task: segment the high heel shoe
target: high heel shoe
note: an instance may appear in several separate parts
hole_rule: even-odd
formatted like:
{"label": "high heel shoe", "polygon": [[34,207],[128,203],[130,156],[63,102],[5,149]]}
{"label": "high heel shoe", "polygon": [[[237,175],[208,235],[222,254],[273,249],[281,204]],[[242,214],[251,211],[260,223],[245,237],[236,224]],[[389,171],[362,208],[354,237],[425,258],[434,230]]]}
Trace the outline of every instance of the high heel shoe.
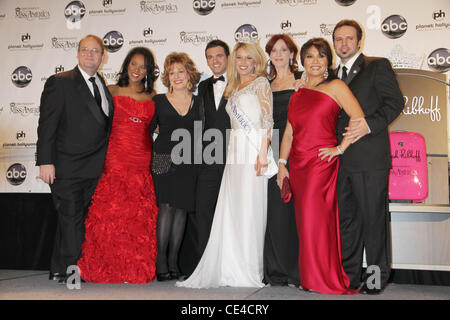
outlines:
{"label": "high heel shoe", "polygon": [[157,281],[167,281],[172,280],[171,273],[167,272],[168,273],[162,273],[158,274],[157,272],[157,275],[156,273]]}

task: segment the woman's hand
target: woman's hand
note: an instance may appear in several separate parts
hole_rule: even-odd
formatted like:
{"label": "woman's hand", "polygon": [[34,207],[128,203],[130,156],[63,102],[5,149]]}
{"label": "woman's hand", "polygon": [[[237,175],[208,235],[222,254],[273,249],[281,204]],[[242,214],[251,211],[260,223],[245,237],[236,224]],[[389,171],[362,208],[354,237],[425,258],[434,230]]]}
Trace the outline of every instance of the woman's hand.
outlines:
{"label": "woman's hand", "polygon": [[341,154],[336,146],[332,148],[323,148],[319,149],[318,157],[322,160],[329,156],[328,161],[329,162],[330,162],[332,158]]}
{"label": "woman's hand", "polygon": [[279,163],[278,166],[277,183],[281,191],[282,187],[282,186],[284,178],[287,177],[289,178],[289,172],[285,165],[283,163]]}
{"label": "woman's hand", "polygon": [[257,157],[256,162],[254,166],[257,176],[259,176],[263,175],[263,171],[264,172],[267,170],[268,166],[267,154],[264,155],[260,154]]}

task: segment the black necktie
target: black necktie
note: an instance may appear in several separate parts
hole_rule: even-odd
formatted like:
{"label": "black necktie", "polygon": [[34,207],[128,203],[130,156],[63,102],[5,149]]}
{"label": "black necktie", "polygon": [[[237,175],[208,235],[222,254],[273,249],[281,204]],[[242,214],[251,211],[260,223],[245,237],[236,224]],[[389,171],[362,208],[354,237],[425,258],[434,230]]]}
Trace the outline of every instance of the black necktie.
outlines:
{"label": "black necktie", "polygon": [[105,115],[105,114],[102,108],[102,101],[98,86],[97,85],[95,81],[95,77],[90,77],[89,80],[93,85],[94,93],[94,97],[100,109],[102,114]]}
{"label": "black necktie", "polygon": [[217,81],[224,81],[225,83],[225,79],[223,75],[221,75],[221,76],[217,78],[213,78],[212,81],[214,85]]}
{"label": "black necktie", "polygon": [[347,67],[345,66],[343,66],[342,70],[342,74],[341,78],[344,82],[346,80],[347,76]]}

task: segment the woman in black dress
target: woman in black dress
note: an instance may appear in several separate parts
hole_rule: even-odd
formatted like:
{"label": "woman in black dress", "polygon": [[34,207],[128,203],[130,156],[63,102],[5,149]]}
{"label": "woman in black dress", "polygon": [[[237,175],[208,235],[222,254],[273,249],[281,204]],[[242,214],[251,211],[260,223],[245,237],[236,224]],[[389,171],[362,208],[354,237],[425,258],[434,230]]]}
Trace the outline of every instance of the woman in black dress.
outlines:
{"label": "woman in black dress", "polygon": [[[272,285],[286,285],[291,284],[296,286],[300,284],[298,265],[298,241],[293,202],[284,203],[281,197],[280,190],[276,181],[276,177],[272,177],[268,183],[268,194],[267,223],[264,248],[264,271],[265,281]],[[278,34],[271,37],[266,45],[265,50],[270,59],[270,72],[269,77],[273,94],[273,104],[274,134],[278,129],[278,140],[274,141],[277,135],[273,135],[272,144],[273,150],[279,150],[287,120],[287,109],[291,96],[295,91],[293,87],[295,80],[301,78],[301,72],[298,72],[297,58],[298,50],[294,42],[288,35]]]}
{"label": "woman in black dress", "polygon": [[[156,264],[157,280],[162,281],[177,279],[181,276],[178,264],[178,254],[183,238],[186,222],[187,212],[195,210],[195,195],[196,169],[194,163],[194,121],[200,120],[198,99],[193,93],[200,78],[199,74],[194,63],[186,53],[173,52],[166,57],[162,77],[162,83],[170,90],[165,94],[158,94],[152,99],[155,103],[155,114],[153,126],[158,126],[159,131],[153,147],[154,153],[152,163],[152,169],[158,206],[159,208],[157,223],[157,239],[158,251]],[[174,131],[182,136],[179,141],[172,141],[172,135]],[[185,145],[189,143],[191,148],[180,148],[181,144]]]}

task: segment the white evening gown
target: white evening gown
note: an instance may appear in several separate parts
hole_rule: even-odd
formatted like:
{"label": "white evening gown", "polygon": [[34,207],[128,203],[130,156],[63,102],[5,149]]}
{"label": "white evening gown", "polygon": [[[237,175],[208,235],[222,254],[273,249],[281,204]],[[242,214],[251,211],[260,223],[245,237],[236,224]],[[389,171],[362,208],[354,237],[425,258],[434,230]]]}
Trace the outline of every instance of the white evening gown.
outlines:
{"label": "white evening gown", "polygon": [[242,287],[263,287],[263,258],[264,238],[266,227],[267,199],[267,178],[263,176],[257,176],[254,166],[258,152],[242,130],[233,108],[239,112],[245,113],[255,128],[271,130],[273,124],[272,117],[272,96],[269,83],[266,78],[259,77],[246,87],[233,93],[228,102],[226,108],[231,120],[231,130],[226,163],[219,194],[209,239],[201,260],[190,277],[184,281],[175,283],[177,287],[206,288],[223,286]]}

